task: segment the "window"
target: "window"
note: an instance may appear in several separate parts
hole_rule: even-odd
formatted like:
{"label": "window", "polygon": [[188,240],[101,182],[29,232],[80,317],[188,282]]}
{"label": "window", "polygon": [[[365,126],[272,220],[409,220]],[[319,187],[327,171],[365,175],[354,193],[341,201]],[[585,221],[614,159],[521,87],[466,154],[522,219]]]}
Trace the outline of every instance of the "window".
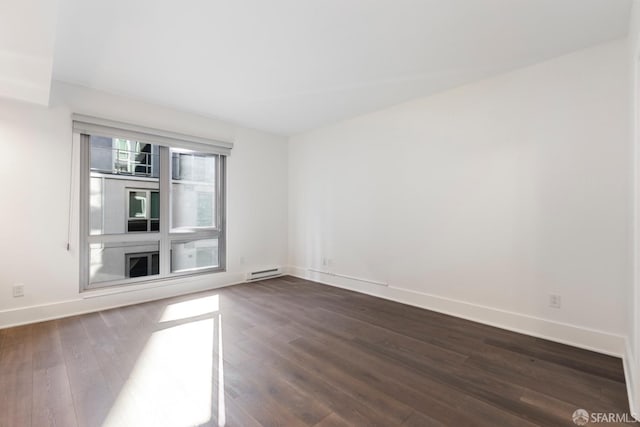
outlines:
{"label": "window", "polygon": [[215,184],[216,166],[214,157],[172,151],[172,173],[171,190],[173,198],[172,211],[172,227],[176,229],[195,227],[204,228],[213,226],[216,222],[216,213],[214,200],[215,192]]}
{"label": "window", "polygon": [[143,253],[132,253],[125,254],[126,260],[126,277],[135,277],[150,276],[159,274],[159,253],[157,252]]}
{"label": "window", "polygon": [[81,280],[83,289],[130,284],[200,273],[222,271],[225,267],[225,202],[224,185],[226,156],[230,153],[231,144],[214,141],[203,141],[197,138],[160,131],[155,132],[125,124],[103,126],[103,120],[74,115],[74,131],[81,144],[82,168],[81,186],[82,200]]}
{"label": "window", "polygon": [[203,268],[213,268],[217,267],[218,261],[218,241],[215,239],[201,239],[203,240],[181,241],[173,242],[171,249],[171,267],[172,271],[177,272],[191,271]]}
{"label": "window", "polygon": [[114,173],[124,175],[128,175],[152,177],[158,177],[157,165],[158,161],[158,146],[156,145],[120,138],[91,135],[90,142],[92,149],[91,166],[92,170],[108,173]]}
{"label": "window", "polygon": [[160,198],[159,191],[153,191],[141,189],[127,189],[127,193],[126,200],[128,205],[126,211],[128,212],[127,221],[127,232],[138,232],[159,231],[159,212],[160,208],[159,203]]}
{"label": "window", "polygon": [[116,138],[112,141],[116,151],[114,158],[114,169],[120,173],[142,176],[151,176],[153,172],[152,169],[152,152],[151,154],[152,145],[120,138]]}

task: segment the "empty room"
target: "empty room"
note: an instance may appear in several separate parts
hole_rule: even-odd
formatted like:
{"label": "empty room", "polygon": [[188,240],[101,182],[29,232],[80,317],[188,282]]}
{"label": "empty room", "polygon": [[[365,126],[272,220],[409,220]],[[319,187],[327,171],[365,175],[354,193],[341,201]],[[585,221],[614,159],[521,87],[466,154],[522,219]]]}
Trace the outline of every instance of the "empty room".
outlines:
{"label": "empty room", "polygon": [[640,425],[640,0],[1,0],[0,15],[0,427],[105,427],[582,426]]}

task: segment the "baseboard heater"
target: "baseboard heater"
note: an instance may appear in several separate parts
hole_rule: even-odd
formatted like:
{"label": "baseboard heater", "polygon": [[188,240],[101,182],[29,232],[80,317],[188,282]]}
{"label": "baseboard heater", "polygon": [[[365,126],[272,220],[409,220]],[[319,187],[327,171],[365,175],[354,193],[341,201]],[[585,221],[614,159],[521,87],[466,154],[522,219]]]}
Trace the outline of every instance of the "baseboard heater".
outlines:
{"label": "baseboard heater", "polygon": [[246,281],[253,281],[268,278],[280,276],[283,274],[283,269],[280,267],[275,267],[273,268],[265,269],[251,272],[247,273]]}

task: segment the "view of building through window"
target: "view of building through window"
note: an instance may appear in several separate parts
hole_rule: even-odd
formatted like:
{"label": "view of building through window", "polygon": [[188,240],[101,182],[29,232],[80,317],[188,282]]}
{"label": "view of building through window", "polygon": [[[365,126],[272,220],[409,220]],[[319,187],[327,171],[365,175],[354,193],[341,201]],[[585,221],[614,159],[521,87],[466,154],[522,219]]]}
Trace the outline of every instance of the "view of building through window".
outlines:
{"label": "view of building through window", "polygon": [[[89,231],[89,285],[120,284],[128,279],[221,268],[219,242],[222,225],[219,215],[219,205],[223,199],[220,193],[220,166],[223,156],[201,153],[120,138],[90,135],[84,135],[89,151]],[[161,157],[166,155],[169,170],[163,171]],[[164,248],[161,240],[167,240],[168,244]],[[166,222],[161,218],[168,215]],[[166,224],[163,230],[161,224]]]}

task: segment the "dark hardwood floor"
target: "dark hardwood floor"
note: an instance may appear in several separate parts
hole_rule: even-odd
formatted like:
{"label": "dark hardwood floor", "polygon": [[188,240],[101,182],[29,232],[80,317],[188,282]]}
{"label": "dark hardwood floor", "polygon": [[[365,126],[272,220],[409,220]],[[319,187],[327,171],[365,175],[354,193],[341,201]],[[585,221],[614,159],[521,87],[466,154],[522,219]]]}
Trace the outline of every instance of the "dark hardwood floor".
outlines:
{"label": "dark hardwood floor", "polygon": [[202,426],[206,425],[271,426],[574,426],[571,417],[577,407],[596,412],[629,412],[621,360],[591,352],[340,289],[290,277],[274,279],[0,331],[0,426]]}

